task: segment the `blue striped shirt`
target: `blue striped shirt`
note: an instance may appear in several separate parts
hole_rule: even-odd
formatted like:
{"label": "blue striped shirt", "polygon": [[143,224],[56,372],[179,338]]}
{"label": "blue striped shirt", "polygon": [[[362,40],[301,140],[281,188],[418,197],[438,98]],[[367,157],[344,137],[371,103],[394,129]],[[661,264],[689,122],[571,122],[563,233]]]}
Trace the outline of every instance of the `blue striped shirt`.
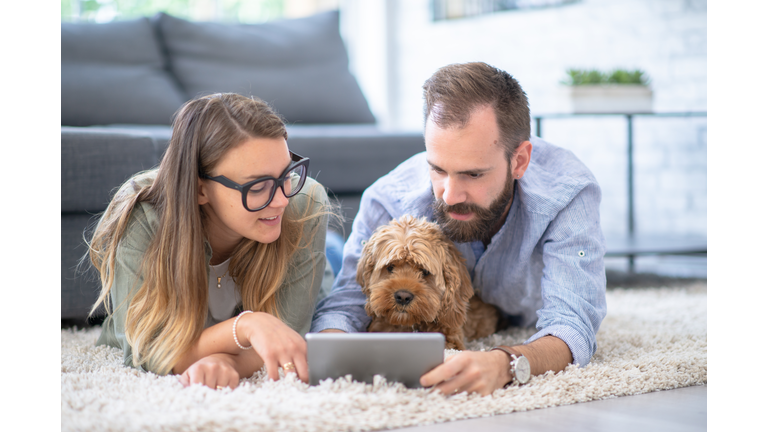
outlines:
{"label": "blue striped shirt", "polygon": [[[596,350],[596,333],[606,313],[605,290],[606,284],[604,263],[605,241],[600,225],[599,209],[601,192],[593,173],[569,151],[533,137],[531,162],[523,177],[516,181],[513,201],[504,224],[481,254],[473,249],[472,243],[455,243],[465,258],[475,291],[484,302],[492,304],[524,326],[536,326],[537,331],[526,344],[549,334],[558,337],[569,346],[575,363],[585,367]],[[363,244],[377,227],[405,214],[434,220],[431,207],[432,195],[426,153],[422,152],[410,158],[369,187],[363,194],[359,211],[353,222],[352,231],[344,248],[342,269],[335,282],[331,293],[318,304],[311,328],[312,332],[333,328],[351,332],[365,331],[370,321],[364,309],[366,299],[355,279],[357,264]]]}

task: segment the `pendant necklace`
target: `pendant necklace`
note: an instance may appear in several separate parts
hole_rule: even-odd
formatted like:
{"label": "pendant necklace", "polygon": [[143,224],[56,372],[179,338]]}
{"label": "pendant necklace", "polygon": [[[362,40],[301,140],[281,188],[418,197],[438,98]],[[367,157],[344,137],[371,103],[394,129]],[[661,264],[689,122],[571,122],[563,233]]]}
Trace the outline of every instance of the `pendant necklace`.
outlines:
{"label": "pendant necklace", "polygon": [[227,274],[228,270],[226,272],[220,276],[217,277],[217,289],[221,289],[221,281],[223,277]]}

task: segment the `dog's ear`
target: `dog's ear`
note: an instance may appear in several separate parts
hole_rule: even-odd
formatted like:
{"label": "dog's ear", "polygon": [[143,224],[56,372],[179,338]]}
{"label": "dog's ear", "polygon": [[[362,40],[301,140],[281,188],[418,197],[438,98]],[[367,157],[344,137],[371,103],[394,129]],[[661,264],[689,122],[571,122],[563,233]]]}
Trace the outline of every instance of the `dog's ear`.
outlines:
{"label": "dog's ear", "polygon": [[357,282],[362,288],[363,293],[368,297],[370,293],[369,282],[374,269],[375,263],[374,252],[375,242],[374,235],[366,242],[361,252],[361,255],[358,261],[356,280]]}
{"label": "dog's ear", "polygon": [[454,245],[446,242],[445,249],[447,253],[443,262],[443,275],[445,283],[445,292],[443,296],[441,311],[439,317],[440,322],[445,325],[452,328],[459,328],[463,326],[466,320],[466,316],[470,298],[474,295],[471,279],[464,263],[464,258]]}

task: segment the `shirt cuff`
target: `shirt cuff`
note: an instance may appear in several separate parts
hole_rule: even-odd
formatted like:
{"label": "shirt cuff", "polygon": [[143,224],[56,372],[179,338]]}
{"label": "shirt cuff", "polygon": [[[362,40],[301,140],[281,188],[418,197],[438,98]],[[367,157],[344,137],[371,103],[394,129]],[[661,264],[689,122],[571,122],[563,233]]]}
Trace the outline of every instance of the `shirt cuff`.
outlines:
{"label": "shirt cuff", "polygon": [[354,333],[358,332],[351,324],[345,315],[337,314],[325,314],[313,321],[310,329],[310,333],[314,333],[329,329],[337,329],[349,333]]}
{"label": "shirt cuff", "polygon": [[572,354],[573,363],[580,367],[585,367],[589,362],[592,356],[591,350],[587,341],[576,331],[572,328],[564,325],[554,325],[545,328],[530,337],[524,344],[528,344],[542,337],[550,335],[557,337],[567,344]]}

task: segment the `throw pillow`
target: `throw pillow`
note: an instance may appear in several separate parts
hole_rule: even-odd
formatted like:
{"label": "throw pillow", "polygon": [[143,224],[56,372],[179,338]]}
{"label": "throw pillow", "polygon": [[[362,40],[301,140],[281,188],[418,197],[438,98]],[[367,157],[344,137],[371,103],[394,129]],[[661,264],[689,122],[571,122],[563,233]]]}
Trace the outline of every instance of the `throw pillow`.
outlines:
{"label": "throw pillow", "polygon": [[186,92],[188,98],[220,92],[232,92],[261,98],[271,105],[290,123],[374,123],[375,120],[355,79],[349,71],[347,53],[339,33],[339,16],[337,10],[304,18],[283,20],[253,25],[206,22],[191,22],[162,13],[155,17],[170,58],[172,70]]}
{"label": "throw pillow", "polygon": [[133,20],[101,24],[61,23],[61,124],[71,126],[103,125],[116,123],[169,125],[174,112],[185,102],[185,96],[164,67],[165,63],[151,23],[147,17]]}

